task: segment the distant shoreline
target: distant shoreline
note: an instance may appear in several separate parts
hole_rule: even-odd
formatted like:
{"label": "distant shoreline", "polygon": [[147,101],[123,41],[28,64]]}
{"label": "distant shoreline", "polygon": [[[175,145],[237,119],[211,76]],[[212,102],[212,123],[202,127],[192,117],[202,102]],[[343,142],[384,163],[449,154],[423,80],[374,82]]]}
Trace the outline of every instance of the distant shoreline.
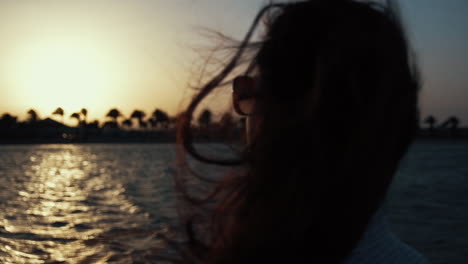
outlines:
{"label": "distant shoreline", "polygon": [[[50,118],[18,123],[14,117],[4,115],[0,120],[0,145],[41,144],[126,144],[172,143],[175,143],[177,131],[174,122],[168,122],[149,127],[140,127],[140,129],[133,129],[128,126],[124,127],[118,124],[117,121],[110,121],[101,127],[96,122],[88,123],[83,121],[76,127],[70,127]],[[241,142],[245,130],[244,123],[234,122],[230,116],[220,121],[214,123],[210,121],[203,122],[192,126],[192,132],[193,140],[198,143],[204,143]],[[468,139],[468,127],[458,127],[458,123],[450,125],[443,124],[436,126],[432,123],[425,127],[420,127],[417,133],[417,140],[441,140],[446,141],[463,140]],[[348,128],[344,127],[340,134],[345,133]]]}
{"label": "distant shoreline", "polygon": [[[0,139],[0,145],[24,145],[47,144],[77,144],[81,145],[92,144],[161,144],[176,143],[175,138],[162,138],[158,139],[154,138],[93,138],[89,139],[75,139],[71,140],[63,139],[40,139],[8,140],[4,140]],[[415,140],[415,142],[459,142],[457,141],[464,142],[468,141],[468,137],[464,136],[456,137],[426,136],[418,136]],[[227,142],[219,139],[199,139],[193,141],[196,143],[225,143]]]}
{"label": "distant shoreline", "polygon": [[0,140],[0,145],[23,145],[46,144],[142,144],[149,143],[153,144],[153,143],[157,144],[162,143],[160,144],[169,143],[175,143],[175,140],[130,140],[131,139],[125,140],[118,140],[114,139],[110,140],[75,140],[69,141],[50,139],[39,139],[35,140]]}

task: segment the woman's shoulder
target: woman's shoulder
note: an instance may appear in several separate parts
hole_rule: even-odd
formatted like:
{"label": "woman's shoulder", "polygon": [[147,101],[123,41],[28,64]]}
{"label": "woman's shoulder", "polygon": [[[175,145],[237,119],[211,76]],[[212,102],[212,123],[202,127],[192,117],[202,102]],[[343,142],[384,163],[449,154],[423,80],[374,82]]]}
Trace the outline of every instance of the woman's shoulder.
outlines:
{"label": "woman's shoulder", "polygon": [[379,210],[373,217],[370,222],[366,231],[360,241],[352,252],[351,256],[342,264],[364,264],[368,263],[379,264],[429,264],[430,262],[427,258],[415,249],[402,241],[394,234],[391,232],[383,210]]}

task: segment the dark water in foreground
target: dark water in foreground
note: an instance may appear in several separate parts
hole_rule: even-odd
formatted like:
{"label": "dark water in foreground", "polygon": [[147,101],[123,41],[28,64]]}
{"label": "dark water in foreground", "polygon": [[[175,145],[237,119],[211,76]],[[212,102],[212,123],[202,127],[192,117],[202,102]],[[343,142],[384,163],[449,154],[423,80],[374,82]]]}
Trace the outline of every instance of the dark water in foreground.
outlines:
{"label": "dark water in foreground", "polygon": [[457,264],[468,264],[468,141],[418,141],[412,148],[401,165],[389,194],[388,204],[388,211],[393,230],[405,241],[427,255],[434,264],[450,263]]}
{"label": "dark water in foreground", "polygon": [[[167,232],[167,225],[173,223],[176,215],[171,174],[175,155],[174,144],[91,144],[87,145],[19,145],[0,146],[0,263],[153,263],[149,259],[154,252],[167,247],[158,236]],[[467,263],[468,255],[468,142],[420,141],[413,146],[396,177],[389,196],[388,209],[394,230],[401,238],[426,254],[435,263]]]}

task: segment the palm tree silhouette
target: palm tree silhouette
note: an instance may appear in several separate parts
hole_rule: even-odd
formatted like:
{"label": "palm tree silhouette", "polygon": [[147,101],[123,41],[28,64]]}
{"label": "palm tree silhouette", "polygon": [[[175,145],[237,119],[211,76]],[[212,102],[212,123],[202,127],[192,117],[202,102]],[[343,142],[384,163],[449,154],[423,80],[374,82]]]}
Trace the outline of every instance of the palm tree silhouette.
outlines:
{"label": "palm tree silhouette", "polygon": [[77,126],[79,125],[81,120],[80,119],[80,114],[76,112],[74,113],[72,113],[69,118],[72,119],[73,119],[73,118],[77,120]]}
{"label": "palm tree silhouette", "polygon": [[200,115],[198,119],[198,121],[199,125],[203,128],[206,128],[210,126],[211,124],[212,113],[211,112],[209,109],[205,109]]}
{"label": "palm tree silhouette", "polygon": [[95,121],[90,122],[88,125],[89,128],[98,129],[99,127],[99,121],[97,120],[93,120]]}
{"label": "palm tree silhouette", "polygon": [[82,108],[80,112],[83,117],[83,121],[85,125],[87,121],[87,116],[88,112],[86,108]]}
{"label": "palm tree silhouette", "polygon": [[123,121],[122,124],[124,126],[128,128],[131,128],[133,124],[131,119],[127,119]]}
{"label": "palm tree silhouette", "polygon": [[143,121],[142,120],[139,124],[140,127],[144,129],[146,129],[148,125],[147,122]]}
{"label": "palm tree silhouette", "polygon": [[106,117],[108,117],[112,118],[115,123],[117,126],[118,128],[118,118],[122,116],[121,112],[116,108],[111,109],[107,114]]}
{"label": "palm tree silhouette", "polygon": [[433,130],[435,125],[437,122],[436,118],[434,116],[430,115],[424,120],[424,124],[425,123],[429,125],[429,131],[432,133]]}
{"label": "palm tree silhouette", "polygon": [[450,124],[449,128],[454,130],[458,129],[459,123],[460,123],[459,119],[455,116],[451,116],[449,119]]}
{"label": "palm tree silhouette", "polygon": [[149,124],[152,128],[156,128],[157,124],[157,121],[153,118],[149,118],[151,119],[148,119]]}
{"label": "palm tree silhouette", "polygon": [[149,121],[155,124],[154,125],[156,128],[157,124],[159,124],[165,128],[168,128],[170,120],[169,115],[164,111],[160,109],[155,109],[155,110],[152,115],[152,117],[153,121]]}
{"label": "palm tree silhouette", "polygon": [[458,118],[455,116],[451,116],[444,122],[438,127],[441,128],[448,128],[451,136],[456,136],[457,134],[458,126],[460,122]]}
{"label": "palm tree silhouette", "polygon": [[13,116],[12,115],[8,113],[4,113],[0,119],[0,128],[5,128],[13,127],[17,122],[17,117]]}
{"label": "palm tree silhouette", "polygon": [[64,114],[65,114],[63,109],[60,107],[58,107],[52,114],[52,115],[56,115],[61,116],[62,125],[64,122]]}
{"label": "palm tree silhouette", "polygon": [[134,118],[138,120],[139,127],[141,128],[146,127],[143,123],[143,119],[146,115],[147,114],[143,111],[139,110],[134,110],[131,115],[131,118]]}
{"label": "palm tree silhouette", "polygon": [[227,113],[223,114],[223,115],[220,120],[219,125],[224,128],[225,127],[229,127],[233,125],[233,118],[231,114],[230,113]]}
{"label": "palm tree silhouette", "polygon": [[39,116],[35,109],[31,109],[27,112],[28,116],[28,122],[33,123],[34,123],[38,121],[39,117]]}
{"label": "palm tree silhouette", "polygon": [[103,129],[108,129],[106,128],[114,129],[118,128],[118,125],[116,121],[109,121],[105,122],[102,126]]}

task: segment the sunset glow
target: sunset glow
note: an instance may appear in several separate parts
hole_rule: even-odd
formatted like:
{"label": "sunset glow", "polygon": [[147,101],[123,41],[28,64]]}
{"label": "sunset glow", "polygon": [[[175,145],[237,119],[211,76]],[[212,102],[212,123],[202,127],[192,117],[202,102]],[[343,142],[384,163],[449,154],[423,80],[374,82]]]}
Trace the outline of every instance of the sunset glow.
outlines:
{"label": "sunset glow", "polygon": [[[41,118],[50,117],[55,108],[61,107],[65,110],[68,123],[70,114],[84,108],[89,109],[89,119],[105,120],[105,114],[114,106],[127,115],[135,109],[151,112],[160,107],[172,115],[182,110],[184,105],[191,96],[190,86],[200,77],[199,69],[205,61],[204,52],[216,47],[216,39],[204,37],[199,28],[205,28],[217,31],[235,39],[242,39],[256,13],[266,2],[259,0],[231,1],[227,0],[209,1],[153,1],[139,0],[125,1],[111,0],[95,1],[91,0],[71,1],[54,0],[36,1],[0,1],[0,114],[8,112],[25,121],[27,111],[32,108],[38,111]],[[458,116],[465,127],[468,120],[467,93],[468,77],[463,70],[467,68],[468,54],[467,50],[468,38],[464,31],[468,6],[465,0],[442,1],[428,0],[424,1],[400,1],[403,20],[416,53],[424,86],[421,93],[420,103],[422,116],[435,115],[442,121],[453,115]],[[217,98],[206,103],[220,102]]]}
{"label": "sunset glow", "polygon": [[123,71],[119,68],[119,64],[112,61],[111,55],[104,48],[97,45],[88,45],[83,41],[57,40],[45,39],[40,42],[27,44],[17,49],[17,53],[12,56],[11,67],[8,74],[10,84],[17,89],[14,94],[15,100],[30,106],[41,106],[45,105],[60,106],[66,109],[78,109],[83,106],[94,108],[106,101],[112,101],[112,95],[108,93],[122,81],[118,73]]}

